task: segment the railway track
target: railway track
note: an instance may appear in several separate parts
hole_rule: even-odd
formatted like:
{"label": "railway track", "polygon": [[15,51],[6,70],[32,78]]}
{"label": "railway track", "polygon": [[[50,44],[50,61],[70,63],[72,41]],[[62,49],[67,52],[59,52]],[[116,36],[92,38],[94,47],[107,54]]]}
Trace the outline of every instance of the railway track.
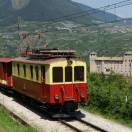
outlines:
{"label": "railway track", "polygon": [[[86,131],[84,132],[91,131],[97,131],[106,132],[108,131],[104,130],[101,128],[94,125],[79,118],[75,118],[72,120],[67,120],[69,121],[60,119],[58,121],[62,124],[70,128],[72,132],[73,131],[80,132]],[[26,126],[30,126],[29,124],[15,113],[6,108],[4,105],[0,104],[0,106],[4,107],[4,108],[11,116],[17,120],[19,120],[22,124]],[[32,107],[32,108],[30,109],[39,115],[43,117],[43,114],[41,114],[42,111],[37,109],[36,111],[36,109]],[[22,103],[20,102],[19,102],[20,104]]]}
{"label": "railway track", "polygon": [[[64,125],[68,127],[74,131],[77,132],[89,132],[91,131],[94,132],[92,131],[96,132],[94,131],[101,132],[109,132],[95,125],[85,121],[79,118],[75,118],[75,120],[71,122],[69,121],[59,119],[59,122]],[[74,123],[77,122],[79,123]],[[82,128],[81,126],[82,124]]]}

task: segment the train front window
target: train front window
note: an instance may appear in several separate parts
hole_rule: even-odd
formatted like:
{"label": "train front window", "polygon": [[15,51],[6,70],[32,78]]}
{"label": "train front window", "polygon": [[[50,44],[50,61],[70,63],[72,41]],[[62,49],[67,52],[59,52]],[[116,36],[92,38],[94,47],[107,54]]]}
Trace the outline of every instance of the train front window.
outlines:
{"label": "train front window", "polygon": [[74,69],[74,81],[84,81],[84,67],[82,66],[75,66]]}
{"label": "train front window", "polygon": [[61,67],[54,67],[53,70],[53,82],[56,83],[63,82],[63,68]]}
{"label": "train front window", "polygon": [[72,67],[69,66],[65,68],[65,82],[72,82]]}

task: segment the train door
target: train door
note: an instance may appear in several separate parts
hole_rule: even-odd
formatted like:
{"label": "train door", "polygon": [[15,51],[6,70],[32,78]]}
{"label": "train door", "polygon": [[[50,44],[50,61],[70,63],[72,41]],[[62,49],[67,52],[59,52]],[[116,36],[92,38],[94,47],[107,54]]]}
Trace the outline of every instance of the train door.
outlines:
{"label": "train door", "polygon": [[64,98],[68,100],[68,99],[72,100],[70,99],[73,98],[73,81],[72,77],[73,79],[73,74],[72,67],[70,66],[66,66],[68,67],[65,67],[64,73],[65,71],[65,76],[64,89],[64,96],[65,94]]}
{"label": "train door", "polygon": [[76,96],[79,101],[80,97],[81,90],[84,86],[84,84],[83,84],[85,79],[84,75],[85,71],[84,70],[84,66],[75,66],[74,69],[74,89],[76,89],[77,93],[76,91]]}
{"label": "train door", "polygon": [[4,79],[4,75],[3,68],[3,63],[0,63],[0,81]]}
{"label": "train door", "polygon": [[5,63],[3,63],[3,79],[4,81],[7,80],[6,74],[7,70],[7,64]]}
{"label": "train door", "polygon": [[47,94],[48,95],[46,90],[47,90],[45,83],[45,66],[41,66],[41,74],[42,88],[42,96],[45,100],[47,98]]}
{"label": "train door", "polygon": [[11,88],[13,86],[12,77],[12,63],[10,62],[8,63],[7,64],[7,77],[8,83],[10,86]]}

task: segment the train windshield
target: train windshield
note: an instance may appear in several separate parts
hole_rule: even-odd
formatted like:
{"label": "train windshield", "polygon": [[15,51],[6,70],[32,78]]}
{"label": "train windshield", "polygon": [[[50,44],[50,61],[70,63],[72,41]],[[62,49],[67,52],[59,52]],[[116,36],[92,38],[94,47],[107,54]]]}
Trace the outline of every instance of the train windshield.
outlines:
{"label": "train windshield", "polygon": [[72,67],[70,66],[66,67],[65,68],[65,82],[72,82]]}
{"label": "train windshield", "polygon": [[53,81],[54,83],[58,83],[63,82],[63,68],[61,67],[54,67],[53,70]]}
{"label": "train windshield", "polygon": [[75,66],[74,69],[74,81],[77,81],[75,82],[80,81],[84,81],[84,67],[82,66]]}

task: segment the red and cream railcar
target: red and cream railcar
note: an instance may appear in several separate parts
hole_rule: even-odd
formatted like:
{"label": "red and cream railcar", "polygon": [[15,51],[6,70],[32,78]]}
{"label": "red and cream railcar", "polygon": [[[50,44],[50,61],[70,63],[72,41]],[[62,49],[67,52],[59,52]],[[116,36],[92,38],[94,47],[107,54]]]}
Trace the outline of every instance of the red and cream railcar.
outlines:
{"label": "red and cream railcar", "polygon": [[14,87],[16,91],[34,99],[45,104],[47,104],[50,106],[56,106],[54,105],[60,106],[59,108],[65,109],[76,110],[79,102],[84,102],[84,104],[87,100],[86,83],[86,63],[83,61],[79,59],[73,58],[69,59],[63,58],[56,58],[41,60],[43,59],[31,59],[21,58],[17,58],[13,60],[12,65],[13,77],[13,81]]}
{"label": "red and cream railcar", "polygon": [[13,87],[12,74],[12,59],[10,58],[0,58],[0,86],[3,87],[11,89]]}

